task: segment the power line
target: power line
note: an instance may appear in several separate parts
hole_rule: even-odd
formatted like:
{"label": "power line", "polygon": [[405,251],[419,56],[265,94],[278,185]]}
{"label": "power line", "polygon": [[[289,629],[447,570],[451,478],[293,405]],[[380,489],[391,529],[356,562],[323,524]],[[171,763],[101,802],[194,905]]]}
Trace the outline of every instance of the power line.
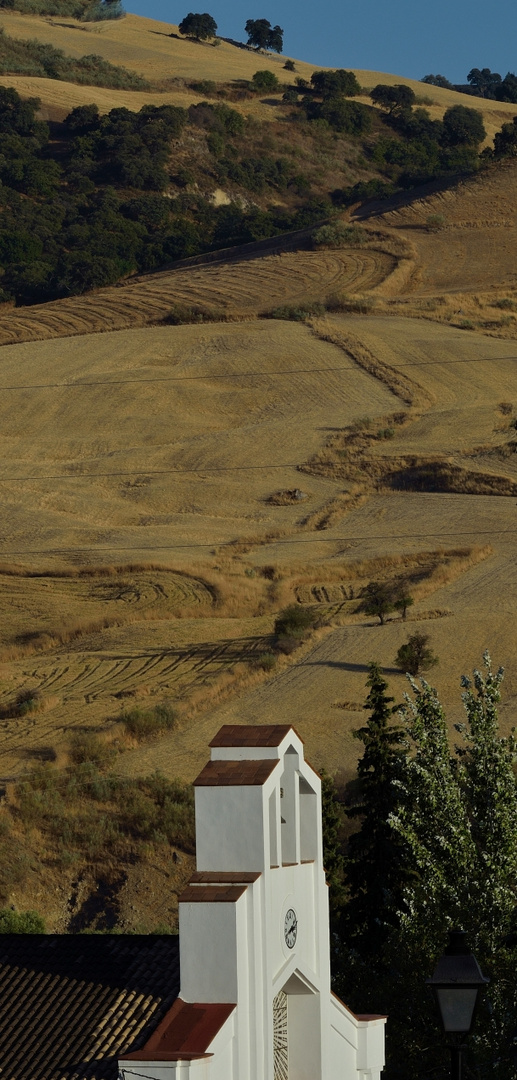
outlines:
{"label": "power line", "polygon": [[[461,537],[486,536],[494,538],[494,530],[484,530],[470,529],[468,530],[450,530],[443,532],[427,532],[383,535],[375,534],[354,534],[344,537],[301,537],[296,539],[280,540],[271,539],[266,542],[270,545],[287,546],[298,544],[333,543],[348,543],[352,541],[366,541],[373,540],[387,542],[394,540],[431,539],[443,539],[449,537]],[[112,559],[118,552],[133,551],[162,551],[207,549],[224,547],[231,549],[233,541],[220,540],[207,543],[172,543],[160,545],[123,545],[116,548],[112,547],[88,546],[87,550],[96,553],[106,551],[110,552]],[[0,559],[14,556],[58,554],[83,551],[84,548],[54,548],[48,549],[28,549],[21,551],[2,551]],[[506,529],[498,535],[498,539],[517,534],[517,528],[513,529]],[[261,546],[251,538],[249,542],[252,547]],[[237,543],[246,545],[247,541],[244,536]]]}
{"label": "power line", "polygon": [[0,483],[23,481],[54,480],[73,480],[103,478],[122,476],[175,475],[199,475],[205,473],[213,473],[243,471],[257,471],[271,469],[297,468],[299,463],[288,463],[284,464],[267,464],[251,466],[218,467],[212,466],[200,467],[196,469],[174,469],[154,470],[146,469],[108,472],[104,473],[81,473],[53,474],[41,476],[26,476],[0,477]]}
{"label": "power line", "polygon": [[[101,380],[93,380],[82,382],[74,382],[39,384],[18,384],[10,386],[0,386],[0,392],[35,389],[55,389],[59,388],[74,389],[96,386],[111,386],[196,381],[203,381],[209,379],[232,379],[262,377],[278,377],[296,374],[318,374],[357,370],[356,366],[352,365],[343,366],[303,369],[286,369],[278,371],[261,371],[234,373],[207,373],[203,375],[181,376],[172,376],[163,378],[152,378]],[[401,369],[405,370],[419,367],[440,366],[444,365],[511,360],[517,360],[517,356],[510,356],[455,358],[440,360],[422,361],[406,364],[399,364],[393,367],[394,374]]]}

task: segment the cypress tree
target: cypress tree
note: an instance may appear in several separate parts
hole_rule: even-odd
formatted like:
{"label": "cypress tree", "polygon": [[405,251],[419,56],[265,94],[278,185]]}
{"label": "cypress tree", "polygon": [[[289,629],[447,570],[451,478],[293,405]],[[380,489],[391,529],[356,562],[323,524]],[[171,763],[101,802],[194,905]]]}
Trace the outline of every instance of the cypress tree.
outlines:
{"label": "cypress tree", "polygon": [[366,724],[353,733],[364,745],[364,753],[358,765],[359,799],[347,809],[347,817],[361,819],[360,829],[350,837],[345,862],[345,868],[349,899],[346,910],[346,935],[349,941],[357,945],[363,955],[378,951],[386,939],[392,926],[396,925],[403,879],[403,842],[391,825],[390,817],[399,807],[401,795],[398,784],[407,753],[402,727],[392,724],[392,717],[397,708],[392,706],[393,698],[387,695],[387,684],[377,663],[371,662],[367,682],[369,693],[364,708],[371,711]]}

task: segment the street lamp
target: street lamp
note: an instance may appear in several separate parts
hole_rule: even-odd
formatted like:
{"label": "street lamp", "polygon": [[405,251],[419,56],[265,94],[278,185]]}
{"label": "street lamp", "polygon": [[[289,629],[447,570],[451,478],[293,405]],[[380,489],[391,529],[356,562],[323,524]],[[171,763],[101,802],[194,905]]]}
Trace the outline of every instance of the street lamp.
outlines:
{"label": "street lamp", "polygon": [[490,981],[482,973],[476,959],[467,946],[465,931],[449,931],[449,943],[436,965],[432,977],[426,981],[436,999],[444,1030],[448,1036],[451,1055],[451,1080],[462,1080],[462,1051],[465,1047],[465,1040],[471,1029],[480,989]]}

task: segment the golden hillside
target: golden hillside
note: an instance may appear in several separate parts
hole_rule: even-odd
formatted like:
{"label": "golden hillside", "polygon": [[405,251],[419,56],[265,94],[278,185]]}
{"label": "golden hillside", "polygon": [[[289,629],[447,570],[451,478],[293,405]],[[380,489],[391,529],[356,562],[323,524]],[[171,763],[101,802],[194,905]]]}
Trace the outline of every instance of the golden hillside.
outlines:
{"label": "golden hillside", "polygon": [[[258,55],[252,50],[237,47],[222,40],[219,46],[182,39],[175,24],[164,23],[130,14],[119,20],[91,23],[49,16],[29,16],[4,9],[0,11],[0,24],[10,36],[22,39],[34,39],[51,44],[76,58],[94,52],[113,64],[124,66],[153,81],[179,80],[177,84],[163,88],[161,93],[109,90],[17,75],[0,77],[1,84],[14,86],[22,96],[38,96],[51,117],[58,119],[75,106],[95,101],[103,112],[122,105],[137,110],[145,103],[168,103],[186,106],[203,98],[181,83],[202,78],[221,83],[251,79],[255,71],[266,66],[277,74],[281,83],[289,84],[293,77],[282,68],[286,57],[274,54]],[[475,98],[395,75],[358,69],[355,73],[362,87],[371,88],[378,83],[404,83],[412,87],[418,96],[430,99],[433,104],[425,104],[434,118],[441,117],[445,109],[457,103],[480,109],[490,141],[499,127],[517,113],[517,106]],[[275,117],[275,105],[257,101],[236,104],[244,113],[266,119]],[[296,74],[308,80],[318,66],[296,60]]]}
{"label": "golden hillside", "polygon": [[[440,660],[432,675],[452,722],[461,718],[458,676],[478,663],[485,646],[508,670],[501,713],[504,731],[512,727],[517,689],[517,643],[514,632],[517,477],[517,257],[516,161],[503,162],[459,183],[437,184],[342,214],[360,220],[363,244],[322,251],[287,238],[140,276],[86,295],[0,312],[2,546],[0,552],[0,754],[6,784],[43,762],[65,764],[74,732],[95,732],[118,750],[113,770],[124,777],[161,772],[190,782],[206,758],[206,744],[222,722],[295,723],[313,763],[352,776],[359,748],[351,733],[361,722],[368,661],[382,664],[398,699],[407,686],[393,659],[410,632],[424,631]],[[178,28],[133,16],[99,26],[3,12],[0,22],[13,37],[37,37],[78,56],[93,52],[155,80],[179,81],[141,95],[20,77],[2,80],[42,99],[47,114],[58,118],[79,102],[96,101],[102,110],[151,101],[186,103],[199,98],[183,84],[195,78],[243,79],[265,64],[287,80],[282,57],[261,57],[223,42],[216,48],[170,37]],[[17,906],[38,906],[54,929],[66,930],[76,868],[67,875],[46,869],[43,886],[35,874],[13,894]],[[356,72],[363,86],[402,81],[433,100],[433,115],[458,102],[482,109],[490,132],[517,111],[515,107],[474,99],[381,73]],[[394,612],[383,627],[361,609],[363,589],[374,580],[408,589],[415,600],[405,620]],[[320,624],[297,650],[275,653],[274,619],[288,603],[310,609]],[[127,708],[145,710],[168,701],[178,716],[174,731],[149,739],[129,736],[121,716]],[[135,866],[130,871],[123,925],[134,929],[146,912]],[[166,322],[175,304],[213,320],[175,326]],[[236,107],[274,118],[276,106],[247,100]],[[174,873],[174,890],[188,873],[187,858]],[[296,319],[262,317],[281,306]],[[161,876],[152,885],[159,918]],[[297,72],[308,78],[314,67],[297,62]]]}

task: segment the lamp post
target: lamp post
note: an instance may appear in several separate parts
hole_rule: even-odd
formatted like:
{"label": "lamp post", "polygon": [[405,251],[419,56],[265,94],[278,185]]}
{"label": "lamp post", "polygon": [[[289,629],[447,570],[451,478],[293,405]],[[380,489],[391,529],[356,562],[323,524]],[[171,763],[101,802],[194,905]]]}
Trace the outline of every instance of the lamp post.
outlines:
{"label": "lamp post", "polygon": [[490,981],[482,973],[475,957],[470,951],[466,942],[466,935],[463,930],[449,931],[449,943],[436,965],[432,977],[426,981],[434,995],[438,1006],[444,1031],[448,1037],[451,1054],[451,1080],[462,1080],[462,1052],[465,1048],[465,1040],[471,1029],[474,1018],[479,992]]}

